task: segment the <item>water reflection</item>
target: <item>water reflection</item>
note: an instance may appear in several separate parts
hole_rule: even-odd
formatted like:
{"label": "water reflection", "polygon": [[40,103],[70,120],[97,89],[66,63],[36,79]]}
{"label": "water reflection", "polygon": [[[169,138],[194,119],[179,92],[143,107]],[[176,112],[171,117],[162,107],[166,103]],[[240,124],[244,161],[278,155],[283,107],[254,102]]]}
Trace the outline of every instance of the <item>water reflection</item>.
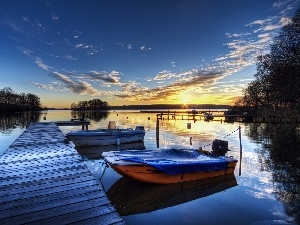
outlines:
{"label": "water reflection", "polygon": [[120,179],[107,191],[107,195],[121,216],[125,216],[135,214],[152,212],[153,211],[181,204],[217,193],[238,185],[235,177],[232,173],[232,175],[222,176],[174,184],[164,185],[148,184],[136,181],[132,179],[124,177]]}
{"label": "water reflection", "polygon": [[[29,122],[30,120],[30,114],[28,113],[16,113],[2,114],[1,112],[0,117],[0,132],[5,133],[11,133],[13,130],[14,129],[18,127],[21,128],[25,128]],[[37,115],[38,117],[38,114]]]}
{"label": "water reflection", "polygon": [[254,123],[249,126],[249,131],[248,135],[254,140],[262,143],[262,147],[257,152],[263,165],[260,170],[269,170],[272,174],[271,180],[275,186],[274,193],[277,199],[283,203],[286,212],[289,217],[294,218],[296,223],[300,225],[300,178],[300,130],[298,124],[254,124]]}
{"label": "water reflection", "polygon": [[71,118],[79,118],[77,119],[83,118],[87,119],[92,120],[95,122],[98,122],[102,120],[107,118],[110,113],[109,111],[87,110],[89,111],[71,111]]}
{"label": "water reflection", "polygon": [[142,141],[138,142],[127,143],[119,145],[115,145],[95,146],[75,146],[75,148],[78,152],[79,154],[88,158],[89,159],[98,159],[102,157],[101,154],[104,152],[111,151],[130,150],[144,150],[145,148],[144,142]]}
{"label": "water reflection", "polygon": [[[223,197],[223,203],[229,207],[227,211],[223,205],[218,214],[223,218],[230,218],[230,211],[236,211],[235,215],[236,224],[262,224],[265,220],[271,224],[280,221],[291,224],[300,224],[300,133],[299,125],[295,124],[241,123],[236,122],[228,123],[223,123],[213,120],[208,123],[202,120],[195,121],[191,120],[159,120],[158,141],[156,137],[156,114],[135,112],[111,111],[106,114],[98,113],[85,114],[91,121],[90,129],[108,126],[108,121],[114,120],[119,127],[133,127],[144,124],[146,132],[144,142],[140,146],[147,149],[157,149],[157,140],[160,148],[197,148],[207,146],[202,149],[210,150],[210,145],[214,139],[220,139],[229,134],[226,138],[229,144],[230,154],[239,160],[239,144],[238,133],[232,133],[241,125],[242,129],[242,142],[243,146],[242,175],[237,177],[238,169],[236,172],[237,188],[231,188],[226,192],[217,192],[207,199],[199,197],[209,212],[213,212],[219,205],[208,205],[214,201],[218,202]],[[2,150],[9,146],[26,127],[30,114],[19,113],[21,114],[0,115],[0,141]],[[150,212],[137,216],[143,221],[155,220],[155,216],[168,213],[179,221],[190,211],[189,217],[195,217],[194,222],[188,224],[197,224],[208,213],[202,213],[202,218],[198,217],[199,212],[197,200],[184,203],[182,208],[176,208],[178,213],[173,213],[174,207],[170,211],[156,210],[151,218]],[[81,118],[80,112],[73,112],[69,110],[50,110],[45,112],[36,113],[35,118],[39,121],[54,121],[69,120],[74,117]],[[157,187],[148,188],[139,186],[144,184],[131,184],[133,188],[138,185],[138,191],[132,191],[130,186],[118,189],[120,193],[114,190],[114,195],[126,197],[128,192],[135,193],[138,199],[142,200],[144,195],[150,195],[151,189],[159,191]],[[112,191],[111,187],[122,181],[121,177],[109,168],[102,180],[106,190]],[[103,173],[102,160],[90,160],[87,163],[98,179]],[[151,205],[152,210],[166,208],[173,197],[168,200],[162,199],[159,206]],[[101,151],[95,149],[88,152],[81,153],[89,158],[97,158]],[[65,133],[81,128],[75,127],[59,127]],[[221,224],[223,223],[213,223],[217,218],[208,215],[207,224]],[[131,224],[139,224],[135,213],[134,217],[129,216]],[[175,199],[186,192],[189,197],[189,190],[174,195]],[[126,148],[136,149],[139,147],[122,146]],[[118,150],[118,146],[113,146],[110,150]],[[121,202],[119,206],[115,203],[118,208],[127,203]],[[187,123],[191,123],[191,128],[187,130]],[[168,193],[162,193],[162,197],[167,197]],[[5,144],[6,139],[10,141]],[[185,214],[181,213],[186,209]]]}

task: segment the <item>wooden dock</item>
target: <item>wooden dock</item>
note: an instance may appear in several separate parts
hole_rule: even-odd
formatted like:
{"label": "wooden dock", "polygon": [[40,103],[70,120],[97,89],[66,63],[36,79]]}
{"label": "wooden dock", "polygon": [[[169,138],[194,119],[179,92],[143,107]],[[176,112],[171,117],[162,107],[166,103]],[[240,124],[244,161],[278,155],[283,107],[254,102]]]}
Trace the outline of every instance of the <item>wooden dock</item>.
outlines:
{"label": "wooden dock", "polygon": [[224,117],[224,110],[208,110],[206,111],[198,111],[200,112],[192,111],[188,112],[174,111],[160,111],[162,112],[157,111],[154,113],[158,113],[156,115],[157,120],[191,120],[195,121],[203,119],[207,119],[207,113],[214,113],[213,116],[214,117]]}
{"label": "wooden dock", "polygon": [[[227,111],[219,110],[207,110],[209,111],[191,112],[184,112],[178,111],[180,112],[172,111],[153,111],[153,113],[157,113],[156,115],[156,119],[159,120],[183,120],[194,121],[194,122],[202,119],[207,121],[210,120],[220,120],[226,122],[242,122],[265,123],[298,123],[300,122],[300,118],[298,117],[287,117],[265,116],[260,116],[237,114],[228,115],[223,113]],[[206,113],[210,114],[211,112],[211,118],[207,117]]]}
{"label": "wooden dock", "polygon": [[111,203],[98,180],[93,175],[87,167],[78,153],[66,139],[55,123],[37,123],[29,126],[24,132],[0,157],[0,225],[35,224],[102,224],[125,224],[119,214]]}
{"label": "wooden dock", "polygon": [[54,123],[58,126],[82,126],[82,130],[88,130],[88,125],[90,125],[90,121],[89,121],[82,119],[72,119],[69,121],[57,121]]}

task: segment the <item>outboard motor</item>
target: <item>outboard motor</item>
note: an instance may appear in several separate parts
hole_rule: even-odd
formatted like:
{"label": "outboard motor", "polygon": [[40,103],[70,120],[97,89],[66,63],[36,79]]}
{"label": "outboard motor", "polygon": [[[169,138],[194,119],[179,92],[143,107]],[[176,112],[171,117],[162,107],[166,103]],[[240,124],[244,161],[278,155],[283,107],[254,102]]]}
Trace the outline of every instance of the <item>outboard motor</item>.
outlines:
{"label": "outboard motor", "polygon": [[228,141],[221,140],[215,139],[212,144],[212,154],[218,156],[226,156],[224,155],[228,152],[226,151],[231,151],[228,148]]}
{"label": "outboard motor", "polygon": [[135,130],[139,130],[144,131],[144,126],[136,126]]}

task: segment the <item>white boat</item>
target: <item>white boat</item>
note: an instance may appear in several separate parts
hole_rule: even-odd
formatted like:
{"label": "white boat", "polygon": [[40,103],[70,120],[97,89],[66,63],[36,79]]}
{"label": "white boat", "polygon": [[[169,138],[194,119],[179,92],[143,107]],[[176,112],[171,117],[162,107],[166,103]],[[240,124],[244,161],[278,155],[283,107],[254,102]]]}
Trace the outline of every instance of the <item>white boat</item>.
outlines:
{"label": "white boat", "polygon": [[138,126],[134,129],[130,128],[125,128],[120,129],[115,127],[114,121],[110,121],[109,125],[107,129],[84,130],[66,133],[67,138],[75,144],[75,146],[90,146],[113,145],[118,145],[126,143],[137,142],[144,140],[145,133],[144,126]]}

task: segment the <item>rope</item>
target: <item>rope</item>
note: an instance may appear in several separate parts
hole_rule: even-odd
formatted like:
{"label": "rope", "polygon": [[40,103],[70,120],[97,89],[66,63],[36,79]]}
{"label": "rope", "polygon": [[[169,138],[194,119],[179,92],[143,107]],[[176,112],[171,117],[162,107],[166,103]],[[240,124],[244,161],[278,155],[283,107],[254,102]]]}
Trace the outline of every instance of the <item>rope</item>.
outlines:
{"label": "rope", "polygon": [[108,162],[107,164],[104,160],[104,162],[102,162],[102,166],[106,165],[105,166],[104,169],[100,178],[99,179],[101,180],[107,168],[109,168]]}
{"label": "rope", "polygon": [[[240,127],[237,128],[237,129],[226,135],[222,138],[220,140],[224,139],[234,133],[240,130]],[[209,144],[207,144],[203,146],[199,147],[199,149],[201,149],[205,147],[211,146],[213,144],[211,143]]]}
{"label": "rope", "polygon": [[239,126],[236,130],[230,133],[229,134],[224,136],[223,139],[229,136],[233,133],[238,132],[236,131],[240,130],[240,128]]}
{"label": "rope", "polygon": [[82,161],[89,161],[88,157],[86,156],[82,156]]}
{"label": "rope", "polygon": [[102,173],[101,177],[99,179],[101,185],[103,190],[105,191],[105,188],[102,182],[102,178],[104,175],[107,168],[109,168],[109,166],[107,162],[106,164],[105,160],[102,164],[102,166],[106,165],[105,166]]}

